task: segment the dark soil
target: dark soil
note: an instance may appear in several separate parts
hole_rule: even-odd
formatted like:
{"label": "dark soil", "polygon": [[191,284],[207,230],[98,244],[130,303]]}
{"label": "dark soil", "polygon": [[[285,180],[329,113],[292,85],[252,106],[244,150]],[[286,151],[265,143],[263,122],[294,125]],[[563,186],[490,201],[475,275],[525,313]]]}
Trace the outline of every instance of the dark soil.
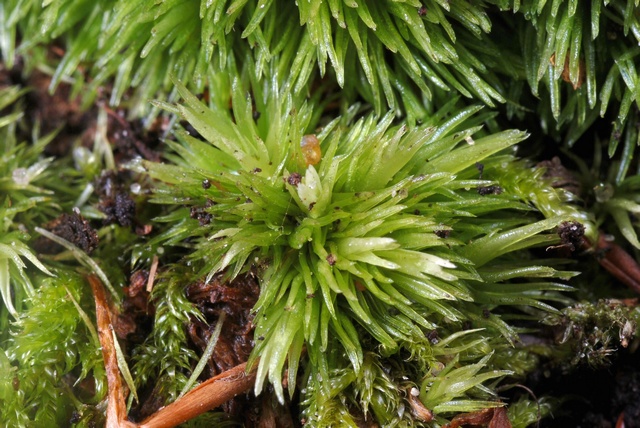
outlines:
{"label": "dark soil", "polygon": [[18,65],[12,70],[5,70],[0,63],[0,88],[12,85],[19,85],[30,89],[24,96],[26,114],[22,131],[21,140],[30,142],[32,130],[37,126],[41,137],[57,131],[56,137],[45,149],[45,155],[60,157],[67,156],[78,139],[84,147],[92,147],[97,127],[98,112],[102,107],[107,115],[107,138],[113,147],[115,161],[117,165],[130,160],[137,156],[154,161],[160,160],[159,144],[169,125],[166,117],[160,116],[146,128],[142,120],[129,121],[126,117],[126,109],[112,109],[107,106],[108,88],[103,89],[102,97],[86,110],[82,110],[80,96],[72,98],[71,88],[68,84],[60,83],[54,92],[50,93],[51,76],[34,69],[29,76],[24,77],[18,60]]}
{"label": "dark soil", "polygon": [[[98,244],[98,236],[96,230],[92,228],[88,221],[83,218],[76,210],[69,214],[65,213],[43,226],[56,235],[70,242],[88,254],[97,248]],[[55,254],[62,251],[63,247],[42,236],[34,243],[34,247],[38,252],[46,254]]]}
{"label": "dark soil", "polygon": [[124,171],[120,171],[116,172],[112,171],[103,171],[101,175],[96,179],[94,184],[95,192],[99,198],[98,209],[107,216],[103,221],[103,225],[114,224],[118,224],[122,226],[131,226],[135,223],[136,205],[134,200],[128,190],[127,182],[131,181],[128,174]]}

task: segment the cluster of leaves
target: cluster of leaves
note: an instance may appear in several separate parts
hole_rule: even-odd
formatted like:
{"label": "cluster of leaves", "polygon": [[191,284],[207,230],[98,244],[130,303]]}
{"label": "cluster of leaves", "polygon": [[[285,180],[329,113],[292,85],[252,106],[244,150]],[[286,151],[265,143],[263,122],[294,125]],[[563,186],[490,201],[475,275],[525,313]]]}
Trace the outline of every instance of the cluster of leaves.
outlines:
{"label": "cluster of leaves", "polygon": [[[304,83],[315,61],[324,75],[326,63],[330,61],[339,84],[352,87],[355,83],[380,112],[386,109],[385,103],[394,108],[398,95],[417,112],[424,111],[421,100],[406,92],[403,87],[412,81],[430,99],[430,85],[446,89],[452,87],[468,96],[474,95],[492,105],[492,100],[505,101],[495,88],[478,75],[487,71],[486,62],[503,62],[497,55],[486,55],[473,38],[490,31],[491,23],[485,11],[486,3],[430,1],[423,4],[417,1],[390,2],[322,1],[303,2],[298,5],[283,1],[219,1],[115,2],[106,3],[59,1],[45,3],[11,0],[0,9],[3,17],[0,45],[10,67],[16,52],[24,54],[65,34],[65,54],[54,75],[52,86],[69,77],[82,79],[77,67],[83,63],[91,64],[92,94],[110,78],[116,78],[110,102],[117,105],[129,87],[138,87],[136,98],[139,107],[159,90],[169,91],[169,72],[200,91],[207,82],[209,73],[219,68],[240,43],[255,46],[254,53],[258,70],[263,70],[275,55],[296,53],[300,80]],[[357,54],[360,65],[357,70],[351,70],[356,63],[345,61],[349,52]],[[344,75],[356,71],[366,85],[356,83],[359,79],[344,80]],[[384,57],[385,50],[397,53],[390,64]],[[469,48],[458,47],[460,40],[468,41]],[[490,79],[494,84],[499,81],[493,74]]]}
{"label": "cluster of leaves", "polygon": [[[549,278],[568,278],[573,275],[526,257],[525,249],[559,243],[553,229],[563,221],[579,220],[589,225],[588,218],[568,203],[565,193],[543,184],[542,171],[517,162],[508,149],[526,137],[522,131],[486,132],[480,125],[490,117],[475,106],[458,110],[455,99],[420,126],[393,125],[393,113],[378,120],[355,105],[343,116],[330,121],[316,113],[314,99],[305,100],[290,90],[292,83],[275,72],[263,81],[256,78],[250,61],[238,72],[226,74],[231,92],[231,102],[201,102],[179,83],[175,84],[185,104],[157,103],[188,121],[205,141],[177,130],[170,165],[146,162],[134,166],[157,181],[152,202],[179,207],[164,219],[171,226],[151,242],[151,247],[171,245],[187,246],[189,263],[209,278],[226,269],[230,278],[252,266],[260,271],[261,293],[256,308],[256,346],[249,363],[258,364],[257,393],[268,379],[280,400],[285,401],[281,379],[287,367],[289,395],[293,395],[303,348],[308,356],[305,378],[308,412],[320,425],[348,419],[347,401],[362,403],[362,412],[373,411],[378,420],[387,420],[402,403],[398,395],[389,394],[383,401],[371,398],[384,378],[366,382],[365,356],[375,352],[393,359],[407,354],[422,371],[413,382],[453,358],[441,377],[424,381],[420,398],[440,415],[497,405],[492,401],[465,400],[482,382],[511,373],[499,370],[479,373],[492,356],[487,339],[512,343],[517,340],[516,331],[499,316],[487,312],[498,307],[527,306],[544,311],[556,311],[545,300],[555,300],[554,292],[570,288]],[[434,346],[426,336],[429,331],[438,331],[440,345]],[[351,391],[349,400],[334,399],[346,390]],[[462,331],[467,322],[480,329]],[[465,354],[465,365],[456,369],[460,357]],[[541,220],[534,207],[548,217]]]}
{"label": "cluster of leaves", "polygon": [[[613,97],[619,106],[609,149],[613,154],[635,100],[637,105],[636,70],[640,29],[636,0],[592,1],[579,7],[577,1],[548,1],[492,0],[451,2],[440,0],[386,2],[356,1],[310,1],[297,4],[286,1],[186,1],[98,2],[60,0],[45,2],[11,0],[0,7],[0,49],[8,65],[12,66],[16,53],[35,58],[34,64],[46,61],[43,54],[34,54],[38,47],[64,36],[64,55],[55,70],[52,87],[69,78],[85,81],[80,65],[87,65],[91,81],[88,102],[109,79],[115,79],[109,102],[117,106],[129,88],[137,88],[131,104],[133,113],[141,112],[158,91],[175,96],[169,77],[170,73],[199,92],[209,84],[210,74],[223,70],[230,53],[250,45],[259,75],[275,57],[295,55],[295,62],[291,72],[297,90],[303,86],[316,66],[324,76],[328,62],[338,84],[349,94],[358,93],[380,114],[388,109],[401,110],[410,118],[419,119],[441,102],[443,93],[454,92],[490,105],[507,102],[511,113],[524,114],[533,100],[523,94],[523,85],[527,83],[533,96],[542,98],[536,110],[548,132],[561,127],[569,132],[554,133],[571,144],[593,123],[599,113],[604,116]],[[345,61],[351,55],[357,55],[358,61]],[[504,18],[507,9],[514,14]]]}
{"label": "cluster of leaves", "polygon": [[[544,82],[549,100],[541,109],[549,109],[558,126],[569,125],[571,129],[565,135],[565,140],[570,146],[594,122],[598,113],[603,116],[609,107],[612,95],[618,102],[613,105],[619,106],[609,147],[610,156],[615,152],[623,129],[628,118],[633,121],[634,114],[628,115],[634,102],[638,105],[636,85],[637,76],[635,64],[640,53],[637,46],[640,39],[640,20],[635,12],[639,3],[635,1],[591,2],[587,5],[579,5],[577,1],[562,2],[532,1],[521,7],[512,5],[531,22],[531,26],[521,26],[523,54],[527,80],[535,96],[539,95],[539,83]],[[541,111],[542,117],[549,116]],[[570,83],[563,86],[562,81]]]}
{"label": "cluster of leaves", "polygon": [[152,300],[156,306],[154,327],[152,332],[143,344],[137,347],[133,353],[134,364],[133,371],[134,378],[138,387],[146,387],[153,384],[154,388],[153,396],[160,400],[165,400],[162,405],[176,400],[188,379],[188,375],[198,360],[197,356],[194,351],[187,346],[186,331],[182,327],[190,321],[190,317],[197,318],[202,317],[196,307],[185,298],[183,278],[190,276],[184,266],[172,266],[173,275],[161,275],[153,291]]}
{"label": "cluster of leaves", "polygon": [[[23,259],[27,260],[43,272],[50,274],[49,270],[37,259],[27,244],[29,236],[25,229],[18,226],[23,222],[42,221],[46,209],[32,210],[37,205],[47,206],[50,201],[50,192],[37,185],[47,179],[46,169],[53,159],[41,159],[42,150],[51,138],[41,138],[31,145],[25,143],[17,144],[15,127],[22,114],[16,104],[23,92],[17,87],[8,87],[0,90],[0,111],[15,108],[13,112],[0,118],[0,196],[0,290],[4,309],[0,313],[0,326],[3,332],[7,331],[9,316],[16,317],[27,298],[33,296],[35,289],[29,277],[25,271],[27,267]],[[6,339],[5,332],[0,337]]]}
{"label": "cluster of leaves", "polygon": [[56,277],[38,280],[39,287],[28,300],[28,309],[23,310],[12,329],[13,335],[0,351],[0,370],[2,382],[0,389],[0,420],[10,426],[67,426],[73,412],[77,412],[76,422],[99,422],[101,413],[94,408],[106,395],[106,381],[99,339],[92,321],[81,307],[92,307],[92,298],[82,277],[69,271],[56,270]]}
{"label": "cluster of leaves", "polygon": [[100,420],[100,412],[94,408],[106,394],[103,364],[97,334],[89,317],[83,308],[91,308],[91,296],[87,293],[82,277],[70,271],[51,268],[37,258],[31,246],[30,230],[55,216],[61,204],[65,204],[69,188],[56,194],[51,190],[53,158],[42,158],[43,149],[55,135],[38,138],[37,125],[30,143],[17,141],[23,112],[22,96],[26,91],[13,85],[0,89],[0,110],[6,113],[0,120],[0,271],[0,341],[0,379],[0,420],[11,426],[50,425],[67,426],[72,412],[85,413],[78,421]]}

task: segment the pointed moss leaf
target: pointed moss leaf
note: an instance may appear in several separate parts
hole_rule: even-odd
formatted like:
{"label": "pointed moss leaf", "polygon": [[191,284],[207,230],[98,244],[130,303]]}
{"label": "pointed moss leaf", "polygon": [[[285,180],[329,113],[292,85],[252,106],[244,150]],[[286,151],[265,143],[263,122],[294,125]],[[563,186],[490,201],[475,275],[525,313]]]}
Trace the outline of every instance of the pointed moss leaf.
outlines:
{"label": "pointed moss leaf", "polygon": [[446,411],[448,405],[455,403],[459,397],[465,397],[466,392],[488,380],[508,375],[513,372],[496,370],[478,374],[486,365],[491,355],[484,357],[481,361],[475,364],[470,364],[462,367],[444,371],[434,377],[427,377],[423,382],[421,388],[420,399],[426,407],[432,409],[436,413]]}
{"label": "pointed moss leaf", "polygon": [[217,342],[226,316],[225,312],[221,312],[217,321],[216,326],[199,361],[179,395],[180,398],[189,391],[195,383],[207,364],[212,355]]}
{"label": "pointed moss leaf", "polygon": [[430,173],[440,171],[447,171],[455,173],[471,166],[489,156],[515,144],[527,138],[528,134],[521,131],[512,130],[505,131],[476,140],[474,144],[469,144],[433,160],[426,165],[425,172]]}
{"label": "pointed moss leaf", "polygon": [[400,246],[393,238],[371,238],[347,238],[338,240],[337,245],[340,254],[347,256],[354,254],[376,251],[396,249]]}
{"label": "pointed moss leaf", "polygon": [[482,327],[474,329],[459,331],[455,333],[449,335],[438,342],[437,347],[444,349],[448,348],[451,344],[453,342],[458,339],[468,336],[473,335],[473,334],[484,330]]}
{"label": "pointed moss leaf", "polygon": [[619,208],[611,208],[610,212],[619,229],[622,234],[632,245],[638,249],[640,249],[640,241],[638,240],[638,236],[633,226],[628,213],[624,210]]}
{"label": "pointed moss leaf", "polygon": [[360,343],[360,339],[354,326],[346,316],[339,314],[336,320],[331,319],[331,327],[336,333],[341,343],[345,350],[353,368],[357,374],[360,370],[362,365],[363,353]]}
{"label": "pointed moss leaf", "polygon": [[7,245],[0,243],[0,253],[7,257],[13,259],[14,263],[22,268],[25,267],[24,263],[21,261],[20,256],[25,258],[28,260],[41,271],[48,275],[53,276],[55,275],[43,265],[32,252],[27,245],[22,242],[16,240]]}
{"label": "pointed moss leaf", "polygon": [[[504,404],[498,401],[482,400],[451,400],[438,405],[433,408],[433,412],[437,414],[445,413],[451,413],[453,414],[479,412],[491,408],[500,407],[504,405]],[[502,376],[511,374],[513,372],[503,372]]]}
{"label": "pointed moss leaf", "polygon": [[64,247],[71,252],[76,259],[83,265],[95,273],[100,279],[113,296],[116,302],[119,302],[119,296],[106,275],[96,262],[83,251],[70,242],[45,229],[36,226],[35,231],[58,244]]}
{"label": "pointed moss leaf", "polygon": [[447,260],[427,253],[399,249],[394,251],[381,251],[379,254],[383,257],[385,257],[391,261],[396,262],[399,266],[397,269],[401,272],[409,274],[416,277],[420,277],[424,273],[440,278],[447,281],[455,281],[457,278],[455,274],[447,272],[442,268],[454,269],[456,265]]}
{"label": "pointed moss leaf", "polygon": [[11,286],[11,276],[9,270],[9,259],[4,257],[0,257],[0,294],[2,298],[4,304],[9,312],[14,318],[18,318],[18,313],[15,308],[13,301]]}
{"label": "pointed moss leaf", "polygon": [[402,273],[388,272],[387,276],[394,280],[396,286],[413,296],[420,296],[419,301],[438,300],[442,299],[449,300],[454,300],[458,297],[451,292],[438,286],[436,283],[427,278],[417,277]]}
{"label": "pointed moss leaf", "polygon": [[132,393],[136,401],[139,402],[139,399],[137,394],[137,390],[127,363],[124,355],[121,348],[115,331],[112,325],[109,325],[111,332],[116,355],[117,363],[119,369],[129,389]]}
{"label": "pointed moss leaf", "polygon": [[558,225],[563,219],[560,217],[554,217],[494,235],[489,235],[479,239],[468,245],[460,249],[460,254],[472,261],[478,266],[482,266],[492,259],[510,251],[521,242],[536,235],[541,232],[552,228]]}
{"label": "pointed moss leaf", "polygon": [[[269,373],[268,377],[274,388],[279,401],[284,404],[284,397],[281,380],[282,372],[282,368],[287,357],[292,343],[296,337],[301,338],[296,334],[302,323],[302,314],[304,295],[302,291],[298,293],[298,297],[294,307],[284,307],[283,310],[288,312],[288,316],[283,317],[280,324],[273,333],[275,333],[270,339],[270,344],[272,351],[267,359],[261,359],[259,368],[263,363],[268,366]],[[259,392],[257,381],[256,383],[256,391]],[[257,376],[261,374],[259,369]]]}
{"label": "pointed moss leaf", "polygon": [[516,267],[498,266],[500,265],[487,269],[481,269],[480,274],[484,281],[489,282],[497,282],[519,277],[536,278],[566,277],[564,274],[548,266],[532,266]]}
{"label": "pointed moss leaf", "polygon": [[298,184],[297,191],[298,195],[304,206],[309,207],[316,204],[323,190],[321,179],[312,164],[307,169],[302,181]]}

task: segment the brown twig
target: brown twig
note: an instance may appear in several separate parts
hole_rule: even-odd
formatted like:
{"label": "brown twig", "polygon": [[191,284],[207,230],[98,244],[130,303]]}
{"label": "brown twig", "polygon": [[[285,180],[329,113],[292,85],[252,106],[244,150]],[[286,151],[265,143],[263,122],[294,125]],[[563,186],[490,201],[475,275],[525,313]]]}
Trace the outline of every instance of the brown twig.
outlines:
{"label": "brown twig", "polygon": [[96,314],[99,340],[101,345],[108,385],[108,398],[106,416],[106,428],[125,428],[134,427],[136,425],[126,420],[127,416],[124,392],[120,376],[112,331],[111,315],[104,288],[97,276],[93,275],[89,275],[87,279],[92,289],[96,306]]}
{"label": "brown twig", "polygon": [[139,428],[169,428],[174,427],[219,406],[234,397],[249,390],[255,382],[257,362],[247,374],[245,362],[204,382],[173,403],[161,409],[138,425]]}
{"label": "brown twig", "polygon": [[255,382],[257,364],[247,373],[245,362],[204,382],[173,403],[161,409],[138,425],[127,420],[127,416],[124,391],[119,370],[113,336],[111,332],[112,327],[110,311],[103,285],[96,275],[90,275],[87,280],[91,286],[95,301],[99,340],[101,344],[108,385],[108,399],[106,417],[106,428],[167,428],[174,427],[219,406],[237,395],[245,392],[251,388]]}
{"label": "brown twig", "polygon": [[640,267],[635,259],[620,246],[606,239],[606,235],[600,234],[595,250],[598,261],[606,270],[619,280],[637,293],[640,293]]}

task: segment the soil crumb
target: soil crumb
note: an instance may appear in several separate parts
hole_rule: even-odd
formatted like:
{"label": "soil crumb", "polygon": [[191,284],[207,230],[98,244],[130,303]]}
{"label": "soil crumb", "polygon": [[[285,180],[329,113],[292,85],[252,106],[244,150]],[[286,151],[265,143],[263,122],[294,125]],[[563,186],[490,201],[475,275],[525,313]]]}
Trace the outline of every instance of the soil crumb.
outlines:
{"label": "soil crumb", "polygon": [[[44,228],[58,236],[70,242],[88,254],[97,248],[99,240],[95,229],[80,215],[78,211],[74,210],[71,214],[64,213],[44,226]],[[56,254],[63,251],[63,247],[42,236],[34,244],[34,248],[39,252],[45,254]]]}

